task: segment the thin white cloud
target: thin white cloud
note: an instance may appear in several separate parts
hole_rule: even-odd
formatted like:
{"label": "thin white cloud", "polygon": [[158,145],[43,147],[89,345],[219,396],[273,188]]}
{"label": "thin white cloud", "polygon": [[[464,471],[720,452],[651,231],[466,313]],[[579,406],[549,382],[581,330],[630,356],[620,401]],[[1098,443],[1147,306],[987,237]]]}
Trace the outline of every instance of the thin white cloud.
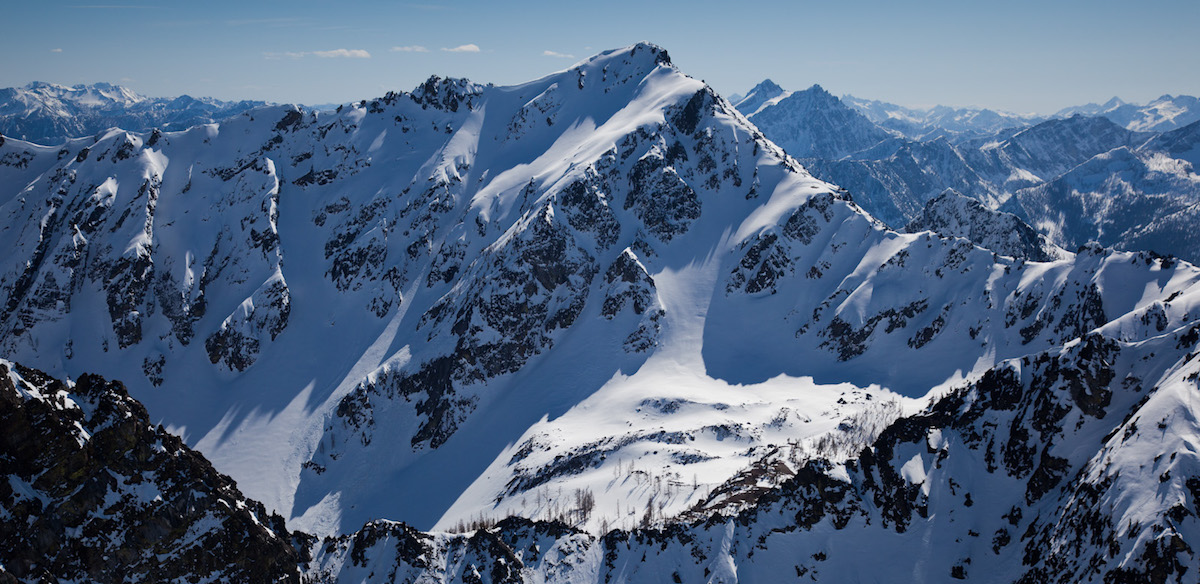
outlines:
{"label": "thin white cloud", "polygon": [[312,54],[319,57],[326,58],[372,58],[368,51],[360,49],[334,49],[336,50],[324,51],[313,51]]}
{"label": "thin white cloud", "polygon": [[50,49],[50,52],[55,53],[62,53],[64,49],[60,48],[53,48],[55,49]]}
{"label": "thin white cloud", "polygon": [[441,50],[446,52],[467,53],[477,53],[481,52],[480,47],[474,44],[466,44],[451,48],[442,48]]}
{"label": "thin white cloud", "polygon": [[395,46],[390,49],[391,52],[408,52],[425,53],[429,52],[429,49],[423,46],[415,45],[410,46]]}
{"label": "thin white cloud", "polygon": [[284,58],[297,59],[313,56],[323,58],[372,58],[368,51],[360,49],[334,49],[336,50],[318,51],[290,52],[270,52],[264,53],[264,57],[268,59],[280,59]]}
{"label": "thin white cloud", "polygon": [[562,53],[550,50],[546,50],[541,53],[545,56],[560,58],[565,58],[572,59],[577,58],[572,54]]}

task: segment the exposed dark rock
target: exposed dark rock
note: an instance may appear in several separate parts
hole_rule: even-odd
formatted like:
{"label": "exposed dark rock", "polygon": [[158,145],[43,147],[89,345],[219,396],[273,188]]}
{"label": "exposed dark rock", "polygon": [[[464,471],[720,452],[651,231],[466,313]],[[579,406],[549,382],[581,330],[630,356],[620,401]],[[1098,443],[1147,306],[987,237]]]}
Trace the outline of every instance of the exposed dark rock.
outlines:
{"label": "exposed dark rock", "polygon": [[867,341],[875,332],[877,325],[886,321],[885,334],[907,326],[909,320],[926,310],[929,303],[925,300],[918,300],[901,307],[888,309],[870,317],[861,326],[856,328],[836,315],[820,334],[826,339],[820,346],[834,351],[842,362],[861,355],[867,349]]}
{"label": "exposed dark rock", "polygon": [[679,175],[673,167],[667,165],[660,154],[654,153],[642,158],[636,163],[630,176],[629,190],[623,208],[633,210],[648,231],[664,243],[686,232],[692,223],[701,216],[701,202],[694,190]]}
{"label": "exposed dark rock", "polygon": [[34,370],[0,364],[0,455],[6,476],[0,486],[0,559],[6,573],[22,582],[69,580],[99,582],[223,580],[249,582],[300,582],[299,555],[280,516],[268,514],[259,503],[244,498],[231,479],[216,472],[204,458],[190,450],[176,437],[151,424],[144,408],[128,396],[121,384],[85,374],[71,387]]}

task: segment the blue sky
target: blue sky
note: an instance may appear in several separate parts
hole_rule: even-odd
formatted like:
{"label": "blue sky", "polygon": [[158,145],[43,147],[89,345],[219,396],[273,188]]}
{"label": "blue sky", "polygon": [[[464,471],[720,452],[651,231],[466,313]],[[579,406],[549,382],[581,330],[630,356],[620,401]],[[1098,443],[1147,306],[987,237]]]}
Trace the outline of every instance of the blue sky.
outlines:
{"label": "blue sky", "polygon": [[1200,3],[1195,0],[1061,0],[987,2],[803,1],[769,0],[751,3],[608,0],[588,2],[425,0],[421,3],[377,1],[320,2],[255,0],[196,2],[0,0],[6,25],[0,39],[0,87],[17,86],[36,80],[69,84],[105,81],[124,84],[143,94],[159,96],[191,95],[315,104],[367,99],[391,90],[409,90],[433,73],[507,85],[535,79],[599,51],[648,40],[667,48],[677,66],[725,94],[744,92],[766,76],[791,90],[819,83],[831,92],[910,105],[984,106],[1022,112],[1049,113],[1066,106],[1117,97],[1142,103],[1165,93],[1200,95]]}

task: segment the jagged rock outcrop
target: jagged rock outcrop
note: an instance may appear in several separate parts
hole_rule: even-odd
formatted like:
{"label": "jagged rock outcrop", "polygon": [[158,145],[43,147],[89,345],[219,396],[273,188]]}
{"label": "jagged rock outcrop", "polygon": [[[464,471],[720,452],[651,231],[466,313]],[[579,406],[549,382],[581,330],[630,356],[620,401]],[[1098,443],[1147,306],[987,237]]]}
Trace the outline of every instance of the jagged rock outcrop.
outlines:
{"label": "jagged rock outcrop", "polygon": [[19,582],[73,581],[106,582],[156,581],[161,582],[300,582],[300,563],[308,552],[301,539],[294,542],[281,517],[267,512],[260,503],[244,498],[231,479],[217,472],[210,463],[160,426],[153,425],[143,406],[128,395],[121,384],[87,374],[69,384],[38,371],[0,360],[0,456],[4,476],[0,484],[0,577]]}

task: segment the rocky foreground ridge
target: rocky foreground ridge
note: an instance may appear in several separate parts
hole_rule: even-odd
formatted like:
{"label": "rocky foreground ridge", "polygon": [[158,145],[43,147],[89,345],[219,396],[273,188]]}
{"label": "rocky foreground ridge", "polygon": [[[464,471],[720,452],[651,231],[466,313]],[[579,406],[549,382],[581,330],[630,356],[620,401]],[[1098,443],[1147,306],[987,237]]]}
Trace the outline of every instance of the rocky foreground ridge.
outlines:
{"label": "rocky foreground ridge", "polygon": [[282,518],[243,496],[230,478],[217,472],[206,459],[183,444],[180,439],[151,422],[144,407],[127,394],[122,384],[86,374],[70,384],[12,362],[0,362],[0,452],[5,478],[0,486],[0,577],[29,582],[120,582],[153,581],[300,582],[299,561],[307,551],[302,540],[292,540]]}

